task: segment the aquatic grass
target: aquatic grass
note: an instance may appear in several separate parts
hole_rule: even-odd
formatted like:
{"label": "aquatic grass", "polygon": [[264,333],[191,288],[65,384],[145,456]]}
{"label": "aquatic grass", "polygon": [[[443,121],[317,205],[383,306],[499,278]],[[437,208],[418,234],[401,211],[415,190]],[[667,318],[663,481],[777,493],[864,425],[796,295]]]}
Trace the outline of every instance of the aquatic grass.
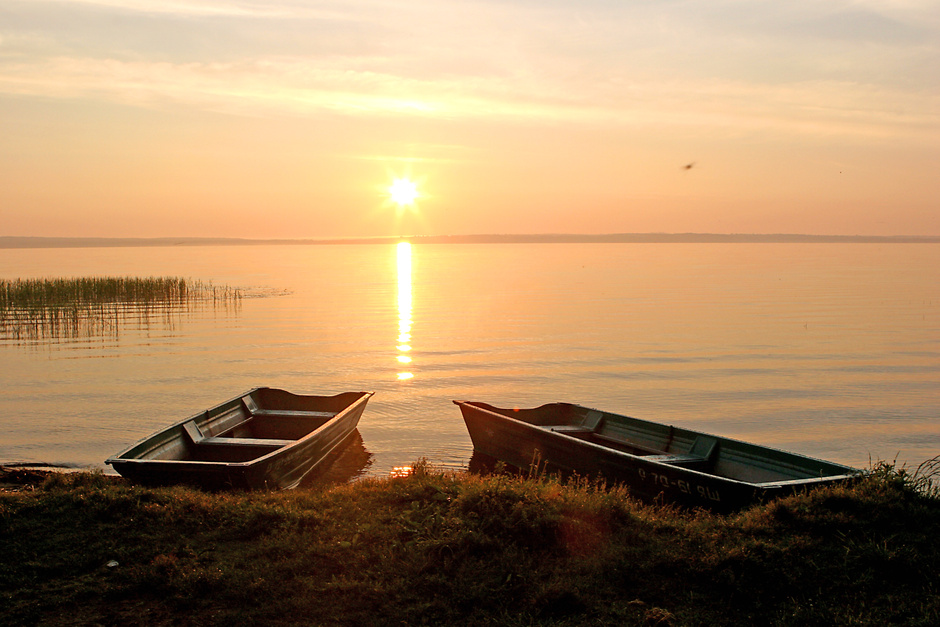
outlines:
{"label": "aquatic grass", "polygon": [[898,480],[897,469],[872,474],[850,485],[824,487],[727,515],[641,503],[626,490],[589,481],[445,472],[420,461],[411,476],[367,479],[329,489],[266,493],[206,493],[186,488],[140,488],[108,476],[81,473],[56,476],[34,490],[0,495],[0,624],[69,624],[78,614],[88,623],[172,624],[543,625],[649,625],[938,624],[940,604],[934,585],[940,574],[940,546],[933,540],[940,523],[940,504],[936,496]]}
{"label": "aquatic grass", "polygon": [[81,278],[59,278],[0,280],[0,334],[17,339],[36,339],[46,337],[87,337],[116,333],[119,324],[135,320],[140,325],[148,325],[154,316],[162,315],[167,322],[170,314],[192,306],[209,304],[215,307],[237,306],[243,298],[239,289],[176,277],[85,277]]}

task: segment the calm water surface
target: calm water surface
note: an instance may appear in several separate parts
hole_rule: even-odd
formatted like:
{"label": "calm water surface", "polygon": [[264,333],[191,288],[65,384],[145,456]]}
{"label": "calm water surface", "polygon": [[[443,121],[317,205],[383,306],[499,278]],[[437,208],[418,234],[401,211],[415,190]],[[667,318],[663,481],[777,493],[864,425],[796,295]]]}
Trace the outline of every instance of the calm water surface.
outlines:
{"label": "calm water surface", "polygon": [[359,425],[358,471],[367,475],[386,475],[422,457],[451,468],[465,468],[473,449],[453,399],[481,400],[513,407],[563,400],[773,446],[864,468],[873,460],[895,458],[911,467],[940,453],[940,245],[815,244],[673,244],[375,245],[0,250],[0,278],[109,275],[182,276],[248,290],[239,307],[205,307],[153,320],[128,321],[107,332],[37,340],[0,336],[0,463],[27,462],[103,468],[103,459],[156,430],[256,386],[280,387],[300,393],[335,393],[348,390],[376,391]]}

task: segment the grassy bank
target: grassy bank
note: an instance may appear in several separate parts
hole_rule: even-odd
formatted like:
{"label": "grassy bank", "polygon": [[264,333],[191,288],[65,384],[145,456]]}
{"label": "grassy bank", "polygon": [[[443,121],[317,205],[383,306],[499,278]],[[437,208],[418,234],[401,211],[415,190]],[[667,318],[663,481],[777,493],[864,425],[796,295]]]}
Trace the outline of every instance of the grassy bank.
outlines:
{"label": "grassy bank", "polygon": [[0,494],[0,623],[5,625],[68,624],[558,625],[886,625],[932,625],[940,623],[940,542],[940,502],[926,484],[886,464],[854,486],[821,489],[723,517],[640,504],[623,491],[543,480],[441,473],[420,464],[412,477],[367,480],[330,489],[260,494],[208,494],[184,488],[143,489],[96,474],[53,475],[35,489]]}

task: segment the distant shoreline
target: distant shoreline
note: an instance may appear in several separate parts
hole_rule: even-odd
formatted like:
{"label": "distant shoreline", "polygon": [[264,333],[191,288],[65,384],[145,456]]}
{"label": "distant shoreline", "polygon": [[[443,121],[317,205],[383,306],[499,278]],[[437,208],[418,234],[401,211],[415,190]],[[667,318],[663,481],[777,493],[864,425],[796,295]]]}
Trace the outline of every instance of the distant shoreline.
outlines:
{"label": "distant shoreline", "polygon": [[72,238],[0,236],[0,249],[138,247],[298,245],[343,245],[388,244],[404,240],[419,244],[470,244],[493,243],[507,244],[556,243],[864,243],[897,244],[940,243],[940,236],[860,236],[781,234],[721,234],[699,233],[622,233],[616,234],[490,234],[441,236],[370,237],[358,238],[306,239],[189,238]]}

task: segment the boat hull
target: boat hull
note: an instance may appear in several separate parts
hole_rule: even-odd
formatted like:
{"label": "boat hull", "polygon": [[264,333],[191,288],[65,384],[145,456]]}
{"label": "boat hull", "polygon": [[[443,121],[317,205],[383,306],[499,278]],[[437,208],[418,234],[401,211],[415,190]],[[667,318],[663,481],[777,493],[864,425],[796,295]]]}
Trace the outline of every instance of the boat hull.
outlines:
{"label": "boat hull", "polygon": [[859,475],[855,469],[774,449],[564,403],[555,403],[532,409],[515,410],[498,408],[482,403],[454,401],[460,408],[476,452],[519,468],[604,479],[608,482],[627,485],[637,496],[721,511],[728,511],[818,485],[846,481]]}
{"label": "boat hull", "polygon": [[372,392],[345,393],[333,396],[302,396],[271,388],[256,388],[206,411],[178,422],[144,439],[106,461],[121,475],[135,482],[153,485],[186,484],[208,489],[286,489],[294,487],[338,446],[352,435]]}

